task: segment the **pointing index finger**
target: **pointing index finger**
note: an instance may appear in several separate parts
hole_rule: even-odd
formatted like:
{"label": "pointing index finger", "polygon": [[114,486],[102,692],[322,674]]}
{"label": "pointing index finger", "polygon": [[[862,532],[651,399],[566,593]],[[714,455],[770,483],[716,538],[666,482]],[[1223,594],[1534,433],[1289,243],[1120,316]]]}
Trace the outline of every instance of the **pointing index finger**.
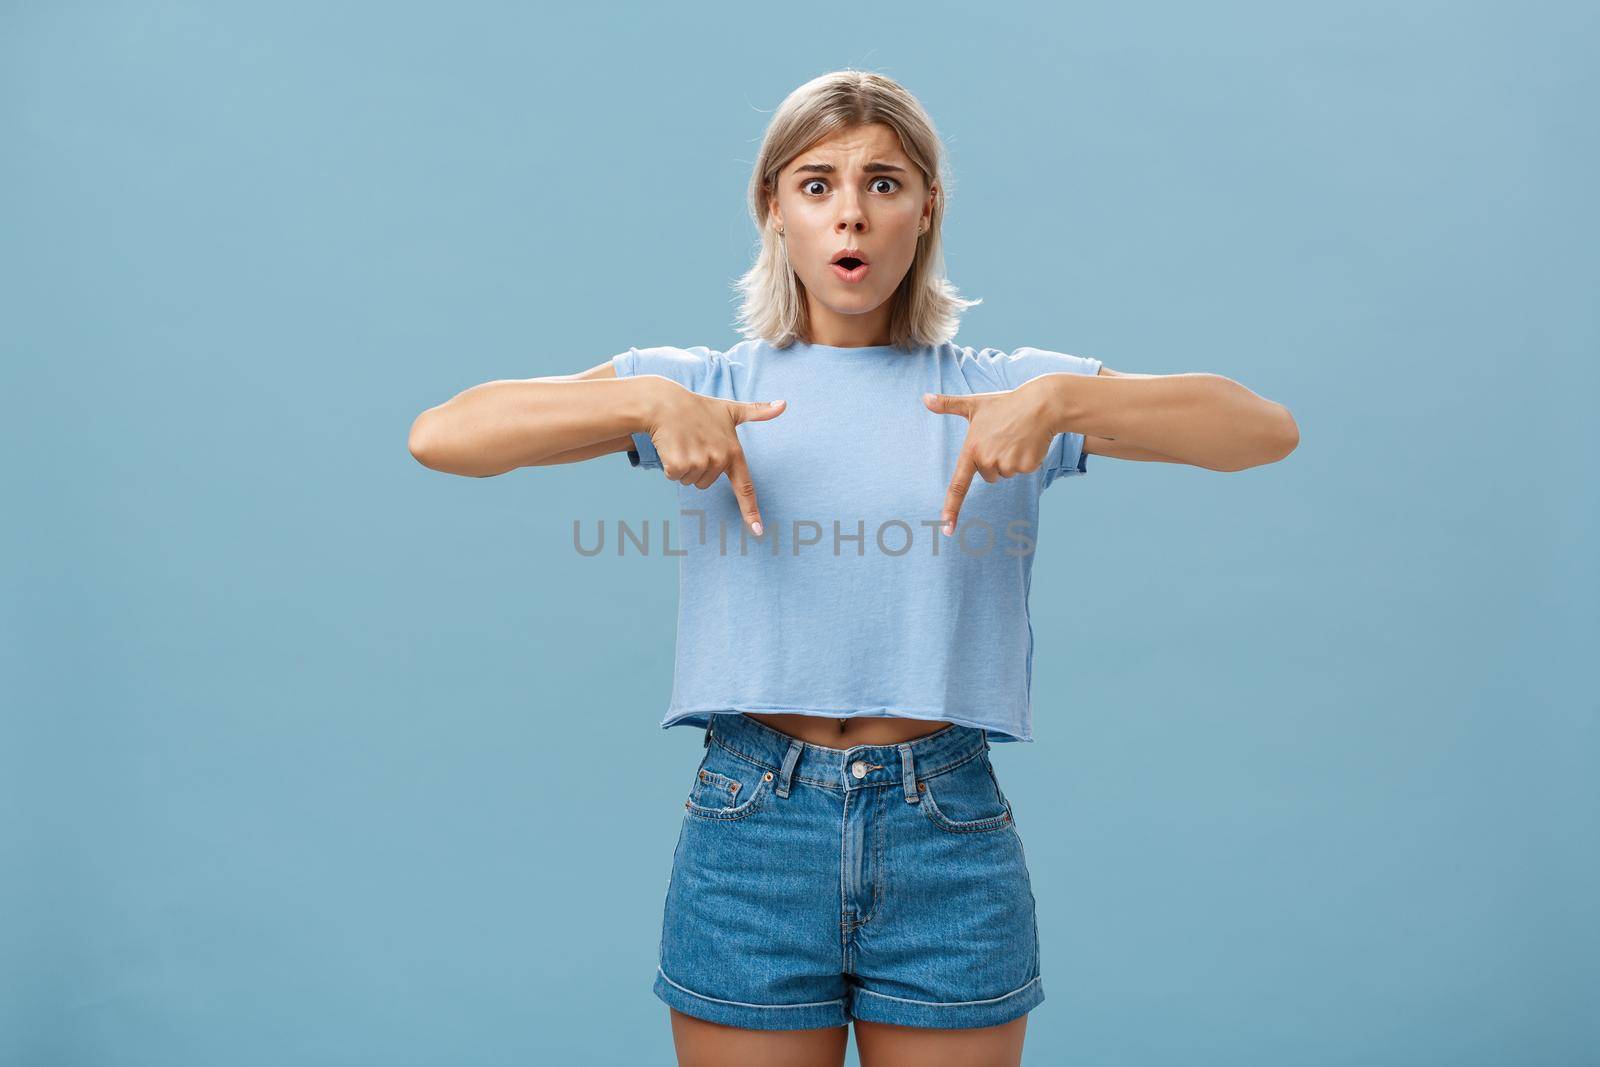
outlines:
{"label": "pointing index finger", "polygon": [[741,449],[735,453],[730,462],[726,473],[743,518],[758,538],[763,533],[756,492],[745,457]]}
{"label": "pointing index finger", "polygon": [[944,522],[943,531],[946,536],[952,535],[960,511],[976,471],[970,452],[964,447],[958,457],[954,474],[945,498],[942,516]]}

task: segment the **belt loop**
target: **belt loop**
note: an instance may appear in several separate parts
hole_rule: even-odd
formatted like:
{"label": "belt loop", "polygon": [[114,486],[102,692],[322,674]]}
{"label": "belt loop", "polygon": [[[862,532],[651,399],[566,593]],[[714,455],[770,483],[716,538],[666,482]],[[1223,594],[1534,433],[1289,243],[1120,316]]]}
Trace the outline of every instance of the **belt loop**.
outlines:
{"label": "belt loop", "polygon": [[905,798],[908,803],[919,803],[920,797],[916,786],[914,761],[909,743],[902,743],[897,746],[902,758],[903,782]]}
{"label": "belt loop", "polygon": [[703,739],[703,747],[708,747],[710,743],[712,735],[712,727],[715,715],[708,716]]}
{"label": "belt loop", "polygon": [[785,755],[777,781],[776,792],[779,797],[787,798],[789,796],[792,773],[805,743],[797,739],[791,739],[790,745]]}

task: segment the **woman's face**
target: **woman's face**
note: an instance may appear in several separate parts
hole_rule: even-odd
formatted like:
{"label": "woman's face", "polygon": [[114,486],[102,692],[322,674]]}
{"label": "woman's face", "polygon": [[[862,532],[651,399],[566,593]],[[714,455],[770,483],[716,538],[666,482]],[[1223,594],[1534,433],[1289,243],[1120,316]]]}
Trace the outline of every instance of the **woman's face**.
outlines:
{"label": "woman's face", "polygon": [[[768,196],[773,225],[782,227],[789,260],[806,293],[813,344],[848,346],[888,343],[889,300],[910,268],[919,240],[918,228],[931,226],[934,189],[927,187],[921,172],[903,152],[897,135],[886,125],[872,124],[843,130],[811,146],[783,167],[776,180],[775,196]],[[866,264],[847,275],[831,264],[841,250],[851,248]]]}

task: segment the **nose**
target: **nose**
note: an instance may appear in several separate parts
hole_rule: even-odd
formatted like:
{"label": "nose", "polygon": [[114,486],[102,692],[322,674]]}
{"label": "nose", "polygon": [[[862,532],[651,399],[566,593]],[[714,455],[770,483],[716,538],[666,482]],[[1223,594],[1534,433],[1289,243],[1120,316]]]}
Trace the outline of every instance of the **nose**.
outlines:
{"label": "nose", "polygon": [[838,202],[840,206],[839,218],[836,224],[841,230],[850,230],[859,231],[865,227],[866,219],[858,198],[859,194],[842,196]]}

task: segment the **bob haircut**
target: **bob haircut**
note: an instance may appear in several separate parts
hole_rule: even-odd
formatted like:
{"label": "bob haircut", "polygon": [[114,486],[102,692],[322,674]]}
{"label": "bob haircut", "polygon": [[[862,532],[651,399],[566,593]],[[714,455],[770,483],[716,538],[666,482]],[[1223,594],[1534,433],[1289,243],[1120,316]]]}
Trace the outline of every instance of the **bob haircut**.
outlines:
{"label": "bob haircut", "polygon": [[847,69],[824,74],[796,88],[780,105],[766,130],[749,186],[749,205],[761,239],[755,264],[733,285],[744,295],[736,326],[747,339],[761,338],[781,349],[810,335],[810,322],[803,287],[789,262],[783,240],[770,221],[768,198],[775,193],[777,174],[798,155],[835,132],[865,124],[882,123],[895,131],[906,155],[921,172],[929,189],[939,179],[928,230],[920,239],[911,265],[891,299],[890,344],[906,350],[953,340],[962,311],[983,301],[962,299],[945,276],[941,239],[947,184],[942,175],[943,149],[932,121],[918,100],[894,80],[876,73]]}

